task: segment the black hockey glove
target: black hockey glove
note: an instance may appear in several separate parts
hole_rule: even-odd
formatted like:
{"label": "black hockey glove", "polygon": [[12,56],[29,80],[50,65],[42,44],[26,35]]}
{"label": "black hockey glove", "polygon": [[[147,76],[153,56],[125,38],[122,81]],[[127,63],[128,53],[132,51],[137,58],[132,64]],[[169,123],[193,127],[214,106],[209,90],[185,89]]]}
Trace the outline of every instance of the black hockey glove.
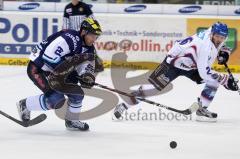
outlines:
{"label": "black hockey glove", "polygon": [[227,63],[228,59],[229,59],[229,55],[230,55],[232,50],[230,50],[232,49],[226,46],[223,46],[220,50],[217,57],[218,63],[218,64],[222,65],[226,63]]}
{"label": "black hockey glove", "polygon": [[91,75],[93,74],[86,72],[88,73],[85,73],[78,77],[79,81],[81,85],[81,87],[90,89],[91,88],[93,87],[95,83],[95,79],[94,75]]}
{"label": "black hockey glove", "polygon": [[238,91],[239,88],[237,84],[238,82],[238,80],[237,79],[233,79],[229,77],[225,85],[224,86],[226,89],[234,91]]}

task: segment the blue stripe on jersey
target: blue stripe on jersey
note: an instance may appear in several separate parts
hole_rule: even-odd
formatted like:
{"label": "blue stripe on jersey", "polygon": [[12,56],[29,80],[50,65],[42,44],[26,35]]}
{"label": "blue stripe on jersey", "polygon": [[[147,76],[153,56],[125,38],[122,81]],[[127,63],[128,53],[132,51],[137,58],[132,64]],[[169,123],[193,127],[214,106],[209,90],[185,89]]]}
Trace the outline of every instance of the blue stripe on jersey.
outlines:
{"label": "blue stripe on jersey", "polygon": [[54,64],[58,63],[61,59],[61,57],[57,56],[59,57],[52,58],[48,56],[45,54],[43,54],[42,58],[47,61]]}
{"label": "blue stripe on jersey", "polygon": [[44,100],[44,95],[42,94],[41,96],[40,94],[39,101],[41,107],[44,111],[49,110],[46,106]]}

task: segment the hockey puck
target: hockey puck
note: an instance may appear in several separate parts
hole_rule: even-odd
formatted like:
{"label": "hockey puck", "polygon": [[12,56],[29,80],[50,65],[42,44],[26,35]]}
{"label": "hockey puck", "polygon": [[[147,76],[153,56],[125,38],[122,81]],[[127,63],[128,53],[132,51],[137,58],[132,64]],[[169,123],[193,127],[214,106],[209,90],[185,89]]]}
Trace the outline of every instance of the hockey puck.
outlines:
{"label": "hockey puck", "polygon": [[173,149],[175,149],[177,147],[177,143],[175,141],[171,141],[170,143],[170,147]]}

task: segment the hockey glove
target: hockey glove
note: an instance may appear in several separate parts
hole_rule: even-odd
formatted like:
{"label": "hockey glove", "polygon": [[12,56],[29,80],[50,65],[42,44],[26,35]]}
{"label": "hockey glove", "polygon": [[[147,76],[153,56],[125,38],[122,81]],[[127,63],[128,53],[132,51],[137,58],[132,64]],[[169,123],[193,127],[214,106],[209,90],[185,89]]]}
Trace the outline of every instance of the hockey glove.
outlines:
{"label": "hockey glove", "polygon": [[226,63],[227,63],[228,59],[229,59],[229,55],[230,55],[232,50],[230,50],[232,49],[226,46],[223,46],[220,50],[217,57],[218,63],[218,64],[222,65]]}
{"label": "hockey glove", "polygon": [[95,83],[95,79],[94,75],[93,75],[90,73],[85,73],[80,76],[78,78],[81,85],[81,87],[90,89],[91,88],[93,87]]}
{"label": "hockey glove", "polygon": [[213,78],[217,80],[220,84],[224,86],[226,89],[234,91],[238,91],[239,88],[238,87],[237,82],[238,84],[238,79],[234,78],[235,77],[231,78],[232,77],[225,74],[222,74],[216,73],[212,75]]}
{"label": "hockey glove", "polygon": [[234,78],[235,77],[231,78],[232,77],[225,74],[222,75],[218,74],[218,79],[217,79],[220,83],[222,85],[227,89],[233,91],[237,91],[239,89],[237,83],[238,83],[238,79]]}
{"label": "hockey glove", "polygon": [[238,82],[238,80],[234,78],[234,79],[229,77],[225,85],[224,86],[226,89],[234,91],[238,91],[239,88],[237,84]]}

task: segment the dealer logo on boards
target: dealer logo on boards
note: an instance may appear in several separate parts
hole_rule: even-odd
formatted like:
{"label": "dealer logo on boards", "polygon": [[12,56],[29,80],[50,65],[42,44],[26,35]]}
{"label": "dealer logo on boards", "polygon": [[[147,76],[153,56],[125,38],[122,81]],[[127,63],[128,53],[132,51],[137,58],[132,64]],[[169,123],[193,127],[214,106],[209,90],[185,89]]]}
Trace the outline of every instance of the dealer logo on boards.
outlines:
{"label": "dealer logo on boards", "polygon": [[38,8],[40,5],[39,3],[26,3],[21,5],[17,8],[20,10],[30,10]]}
{"label": "dealer logo on boards", "polygon": [[129,13],[142,11],[143,10],[147,8],[147,6],[145,5],[135,5],[131,6],[127,8],[124,9],[125,12],[129,12]]}
{"label": "dealer logo on boards", "polygon": [[184,7],[180,9],[179,10],[180,13],[191,13],[196,12],[202,9],[202,7],[200,6],[186,6],[188,7]]}
{"label": "dealer logo on boards", "polygon": [[50,35],[58,31],[59,25],[58,19],[49,17],[50,18],[35,18],[37,17],[28,18],[28,21],[24,23],[21,22],[21,19],[13,19],[10,17],[0,17],[0,29],[0,34],[5,37],[6,35],[7,39],[0,38],[0,53],[5,54],[30,54],[32,49],[36,44],[45,39]]}

